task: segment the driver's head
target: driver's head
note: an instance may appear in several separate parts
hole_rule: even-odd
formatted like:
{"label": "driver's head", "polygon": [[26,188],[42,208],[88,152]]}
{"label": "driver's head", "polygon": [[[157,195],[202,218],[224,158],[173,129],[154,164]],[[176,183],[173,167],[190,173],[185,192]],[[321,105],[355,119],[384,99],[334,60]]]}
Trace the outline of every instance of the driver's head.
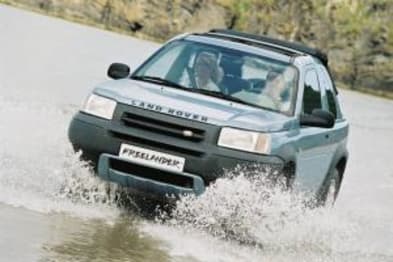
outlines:
{"label": "driver's head", "polygon": [[282,93],[285,88],[285,79],[282,73],[275,71],[271,70],[273,71],[269,71],[266,78],[266,91],[270,93],[270,94],[274,96],[278,96]]}

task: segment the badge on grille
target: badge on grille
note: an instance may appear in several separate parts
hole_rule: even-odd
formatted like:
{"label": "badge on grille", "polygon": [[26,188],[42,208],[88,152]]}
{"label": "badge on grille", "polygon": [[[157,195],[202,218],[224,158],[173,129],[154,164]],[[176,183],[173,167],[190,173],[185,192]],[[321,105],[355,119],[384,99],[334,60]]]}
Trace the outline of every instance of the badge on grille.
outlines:
{"label": "badge on grille", "polygon": [[183,136],[188,137],[192,137],[193,136],[193,132],[190,130],[183,130]]}

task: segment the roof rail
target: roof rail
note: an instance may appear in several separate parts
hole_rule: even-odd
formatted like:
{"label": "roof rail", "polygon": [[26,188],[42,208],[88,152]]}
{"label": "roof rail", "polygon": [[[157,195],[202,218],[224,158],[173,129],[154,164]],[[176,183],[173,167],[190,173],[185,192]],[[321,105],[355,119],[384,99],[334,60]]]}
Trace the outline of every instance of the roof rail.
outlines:
{"label": "roof rail", "polygon": [[328,66],[328,58],[326,54],[319,50],[299,43],[282,40],[277,39],[266,36],[250,34],[248,33],[244,33],[232,30],[222,29],[212,29],[206,34],[225,36],[231,38],[240,39],[244,40],[249,39],[251,43],[256,41],[262,43],[267,44],[271,46],[276,48],[280,48],[288,51],[290,50],[296,53],[303,53],[308,54],[317,58],[326,66]]}

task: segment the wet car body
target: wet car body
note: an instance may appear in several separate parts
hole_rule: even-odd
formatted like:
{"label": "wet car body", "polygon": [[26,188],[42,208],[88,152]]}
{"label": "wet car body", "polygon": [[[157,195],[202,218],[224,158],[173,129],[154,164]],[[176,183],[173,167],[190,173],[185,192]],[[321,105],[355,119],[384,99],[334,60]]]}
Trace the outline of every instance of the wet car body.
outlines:
{"label": "wet car body", "polygon": [[[333,196],[337,196],[343,176],[348,155],[346,147],[348,132],[348,124],[341,111],[337,92],[328,70],[326,56],[314,49],[283,41],[225,30],[214,30],[203,34],[186,34],[171,40],[129,76],[124,65],[120,65],[126,72],[116,77],[116,71],[108,74],[115,79],[98,85],[91,93],[95,96],[114,101],[110,117],[104,118],[86,110],[82,110],[75,115],[70,125],[68,137],[76,150],[82,150],[84,158],[92,162],[97,168],[97,173],[102,178],[142,192],[164,195],[172,194],[177,195],[191,193],[202,194],[208,185],[226,172],[238,166],[268,165],[279,171],[290,179],[292,188],[309,192],[324,202],[329,190],[333,187]],[[158,81],[154,79],[143,79],[138,74],[164,51],[166,47],[181,42],[224,48],[228,51],[245,52],[278,61],[296,70],[296,80],[291,101],[291,107],[285,112],[241,102],[231,97],[221,97],[214,93],[192,92],[179,85]],[[260,133],[268,145],[265,153],[219,145],[225,129],[230,133],[248,132],[259,139]],[[250,78],[239,82],[247,82],[247,93],[256,82],[264,83],[268,79],[258,79]],[[222,82],[239,80],[223,71]]]}

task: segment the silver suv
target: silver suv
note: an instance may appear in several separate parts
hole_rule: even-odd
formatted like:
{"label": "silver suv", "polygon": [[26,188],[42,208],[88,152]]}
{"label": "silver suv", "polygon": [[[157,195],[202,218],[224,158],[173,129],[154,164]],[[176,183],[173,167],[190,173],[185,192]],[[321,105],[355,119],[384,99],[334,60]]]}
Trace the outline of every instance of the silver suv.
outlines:
{"label": "silver suv", "polygon": [[113,63],[107,73],[113,80],[98,85],[88,97],[84,106],[74,117],[69,127],[69,138],[75,149],[82,151],[82,156],[94,165],[99,176],[140,192],[156,195],[202,194],[207,186],[229,170],[239,166],[251,167],[267,165],[281,171],[289,186],[310,192],[323,204],[328,196],[336,198],[341,184],[348,155],[346,145],[348,133],[348,124],[341,112],[336,89],[329,72],[327,56],[317,50],[295,43],[227,30],[213,30],[206,33],[181,35],[169,41],[131,74],[128,65]]}

